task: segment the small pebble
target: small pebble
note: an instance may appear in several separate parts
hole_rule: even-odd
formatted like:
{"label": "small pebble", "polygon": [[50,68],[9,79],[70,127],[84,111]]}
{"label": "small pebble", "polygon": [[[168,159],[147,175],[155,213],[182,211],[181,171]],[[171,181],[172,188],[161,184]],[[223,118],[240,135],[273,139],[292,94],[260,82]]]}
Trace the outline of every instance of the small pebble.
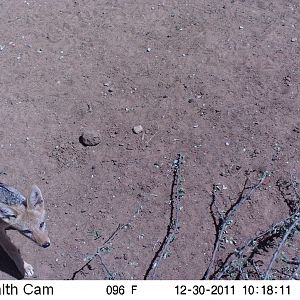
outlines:
{"label": "small pebble", "polygon": [[140,125],[135,126],[133,127],[133,131],[135,134],[139,134],[139,133],[143,132],[143,127]]}
{"label": "small pebble", "polygon": [[296,36],[295,38],[294,36],[291,40],[291,42],[296,42],[297,40]]}
{"label": "small pebble", "polygon": [[147,48],[147,52],[150,52],[151,50],[151,48]]}

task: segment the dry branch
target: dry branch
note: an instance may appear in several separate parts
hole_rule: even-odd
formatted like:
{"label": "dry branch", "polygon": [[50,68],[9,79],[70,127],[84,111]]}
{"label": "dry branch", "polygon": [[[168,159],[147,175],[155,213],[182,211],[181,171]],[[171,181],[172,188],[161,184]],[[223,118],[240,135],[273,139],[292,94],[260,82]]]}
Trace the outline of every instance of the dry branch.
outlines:
{"label": "dry branch", "polygon": [[[285,245],[289,246],[293,240],[295,233],[300,230],[299,223],[300,219],[299,202],[299,194],[297,189],[298,185],[297,181],[291,175],[291,182],[282,181],[284,185],[282,189],[282,184],[277,184],[280,191],[283,196],[286,195],[282,192],[290,187],[294,190],[294,196],[293,200],[285,200],[290,210],[290,216],[287,217],[275,224],[272,224],[269,228],[262,232],[257,233],[255,237],[246,241],[243,246],[236,247],[234,251],[228,254],[227,257],[220,267],[210,275],[209,279],[219,280],[224,279],[295,279],[299,278],[300,265],[300,261],[297,256],[290,259],[288,257],[284,256],[280,258],[282,264],[282,271],[278,275],[284,276],[279,278],[277,275],[270,273],[275,272],[274,265],[279,255]],[[272,256],[268,265],[266,266],[262,260],[254,260],[256,255],[260,255],[264,252],[269,253],[271,249],[274,249]],[[294,265],[294,268],[284,267],[288,265]],[[288,273],[284,272],[287,268]],[[261,271],[264,267],[265,271]],[[215,264],[213,266],[215,269]]]}
{"label": "dry branch", "polygon": [[[204,275],[204,280],[210,279],[211,271],[215,264],[216,258],[218,252],[224,236],[226,228],[232,223],[233,218],[235,214],[242,204],[244,204],[246,200],[250,199],[251,195],[262,185],[265,179],[269,176],[269,172],[264,172],[261,178],[257,184],[253,186],[249,192],[245,195],[244,194],[247,188],[246,187],[248,180],[245,181],[243,188],[238,199],[234,205],[227,211],[224,218],[220,218],[220,221],[218,225],[217,232],[216,241],[214,247],[211,260],[207,269]],[[214,190],[213,192],[213,197],[214,195]]]}
{"label": "dry branch", "polygon": [[162,259],[166,257],[170,245],[174,240],[176,235],[179,231],[179,213],[181,206],[181,200],[184,194],[182,184],[183,180],[182,175],[182,168],[184,160],[183,156],[179,153],[178,159],[174,161],[174,166],[173,179],[171,193],[171,212],[170,221],[168,227],[167,233],[160,247],[156,253],[143,279],[156,279],[156,273],[162,261]]}
{"label": "dry branch", "polygon": [[284,235],[276,250],[273,255],[271,260],[269,264],[266,272],[264,278],[265,280],[269,279],[270,274],[271,270],[276,258],[277,258],[279,252],[283,246],[287,239],[290,235],[297,224],[300,218],[300,214],[298,213],[295,217],[294,221],[291,223],[288,229]]}

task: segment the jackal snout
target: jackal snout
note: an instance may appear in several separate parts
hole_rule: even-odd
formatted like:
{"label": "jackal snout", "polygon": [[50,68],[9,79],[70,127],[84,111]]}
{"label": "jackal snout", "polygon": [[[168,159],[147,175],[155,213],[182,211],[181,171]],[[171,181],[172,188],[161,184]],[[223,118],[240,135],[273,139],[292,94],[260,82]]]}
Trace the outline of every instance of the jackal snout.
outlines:
{"label": "jackal snout", "polygon": [[44,248],[46,248],[50,246],[50,242],[46,242],[41,246]]}
{"label": "jackal snout", "polygon": [[50,246],[50,240],[48,235],[48,231],[46,229],[46,225],[44,221],[39,219],[35,219],[35,224],[29,223],[28,230],[19,230],[21,233],[27,237],[35,242],[35,243],[44,248],[46,248]]}

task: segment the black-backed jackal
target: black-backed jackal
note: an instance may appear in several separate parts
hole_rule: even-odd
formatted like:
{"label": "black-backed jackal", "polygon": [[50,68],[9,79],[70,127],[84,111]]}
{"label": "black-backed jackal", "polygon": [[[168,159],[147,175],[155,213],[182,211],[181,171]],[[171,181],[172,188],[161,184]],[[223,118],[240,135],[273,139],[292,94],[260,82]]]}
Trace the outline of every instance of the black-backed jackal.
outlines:
{"label": "black-backed jackal", "polygon": [[[27,199],[18,191],[13,187],[0,183],[0,217],[5,223],[4,229],[14,229],[19,231],[23,235],[30,239],[40,246],[45,248],[51,245],[45,223],[46,215],[43,196],[40,190],[36,185],[32,186],[32,190],[30,195]],[[25,275],[32,276],[34,272],[32,266],[24,261],[24,265]]]}

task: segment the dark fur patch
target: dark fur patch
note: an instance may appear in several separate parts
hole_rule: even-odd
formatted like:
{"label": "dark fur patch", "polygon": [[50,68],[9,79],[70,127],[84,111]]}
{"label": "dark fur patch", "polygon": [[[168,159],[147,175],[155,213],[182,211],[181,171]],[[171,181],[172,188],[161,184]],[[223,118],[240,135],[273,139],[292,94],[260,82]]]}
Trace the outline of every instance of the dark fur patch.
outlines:
{"label": "dark fur patch", "polygon": [[9,206],[16,205],[24,205],[25,207],[27,206],[26,199],[21,193],[14,188],[9,186],[2,183],[0,183],[0,202],[5,204]]}

